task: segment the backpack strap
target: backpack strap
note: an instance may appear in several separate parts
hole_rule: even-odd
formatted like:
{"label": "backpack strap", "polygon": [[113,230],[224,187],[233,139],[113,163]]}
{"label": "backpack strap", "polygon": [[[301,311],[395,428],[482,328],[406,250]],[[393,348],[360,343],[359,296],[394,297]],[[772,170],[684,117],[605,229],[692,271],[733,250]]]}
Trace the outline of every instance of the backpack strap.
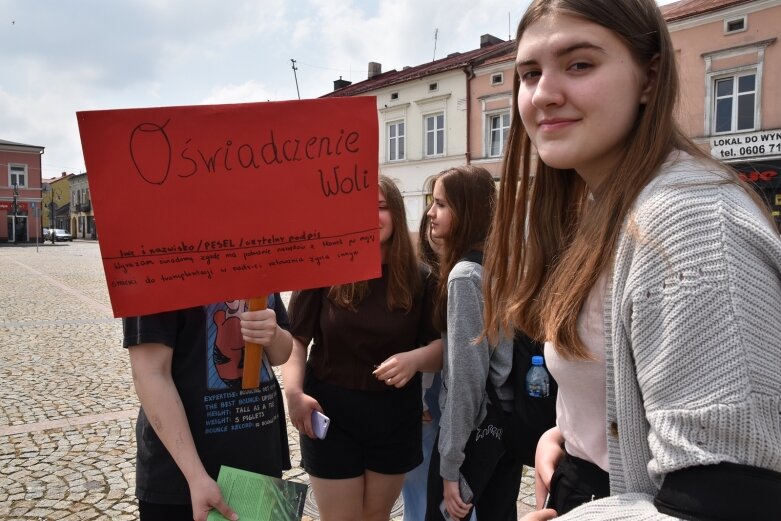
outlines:
{"label": "backpack strap", "polygon": [[483,252],[476,250],[470,250],[458,261],[464,261],[473,262],[482,265],[483,257]]}
{"label": "backpack strap", "polygon": [[499,407],[501,403],[496,390],[494,386],[490,380],[490,369],[489,372],[489,376],[486,382],[486,391],[488,395],[489,401]]}

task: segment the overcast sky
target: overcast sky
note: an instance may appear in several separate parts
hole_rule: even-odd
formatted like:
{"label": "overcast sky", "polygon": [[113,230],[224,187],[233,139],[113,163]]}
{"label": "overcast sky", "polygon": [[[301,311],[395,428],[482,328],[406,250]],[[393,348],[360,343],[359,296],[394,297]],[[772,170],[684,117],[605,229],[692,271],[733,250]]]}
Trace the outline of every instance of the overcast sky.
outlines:
{"label": "overcast sky", "polygon": [[[384,71],[415,65],[479,47],[479,36],[488,33],[507,40],[530,0],[23,0],[0,0],[0,139],[46,147],[42,160],[44,178],[56,177],[61,172],[79,173],[85,170],[75,113],[83,110],[288,100],[298,97],[291,59],[296,59],[298,85],[301,98],[315,98],[330,91],[339,77],[355,82],[366,79],[368,61],[380,62]],[[433,33],[437,30],[436,53]]]}

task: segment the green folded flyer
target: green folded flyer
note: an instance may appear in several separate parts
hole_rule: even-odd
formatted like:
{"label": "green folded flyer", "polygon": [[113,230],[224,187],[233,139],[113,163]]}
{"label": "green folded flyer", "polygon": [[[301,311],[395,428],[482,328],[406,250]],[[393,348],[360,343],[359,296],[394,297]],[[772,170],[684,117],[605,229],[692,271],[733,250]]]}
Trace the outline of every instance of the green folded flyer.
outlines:
{"label": "green folded flyer", "polygon": [[[222,492],[224,500],[228,503],[239,516],[240,521],[296,521],[301,520],[306,498],[307,485],[256,473],[246,471],[226,466],[222,466],[219,473],[217,482]],[[206,521],[220,521],[227,520],[217,510],[211,510]]]}

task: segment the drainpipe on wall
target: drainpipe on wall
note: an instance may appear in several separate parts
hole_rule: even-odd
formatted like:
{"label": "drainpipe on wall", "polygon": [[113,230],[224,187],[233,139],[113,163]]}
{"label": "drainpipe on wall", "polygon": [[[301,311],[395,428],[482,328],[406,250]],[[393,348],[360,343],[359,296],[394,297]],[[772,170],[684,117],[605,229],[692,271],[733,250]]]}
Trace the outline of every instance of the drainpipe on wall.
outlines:
{"label": "drainpipe on wall", "polygon": [[467,165],[471,164],[471,79],[475,76],[472,65],[470,64],[463,69],[466,75],[466,116],[467,120],[466,133],[466,147],[465,160]]}

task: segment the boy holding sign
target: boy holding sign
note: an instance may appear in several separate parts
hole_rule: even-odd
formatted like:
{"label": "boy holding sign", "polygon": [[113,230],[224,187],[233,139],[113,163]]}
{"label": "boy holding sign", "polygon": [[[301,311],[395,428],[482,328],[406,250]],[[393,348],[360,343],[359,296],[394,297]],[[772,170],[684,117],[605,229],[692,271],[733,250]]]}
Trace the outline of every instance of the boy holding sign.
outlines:
{"label": "boy holding sign", "polygon": [[[224,501],[215,480],[221,464],[278,477],[290,466],[281,390],[271,367],[286,362],[292,349],[286,309],[279,293],[269,296],[266,310],[248,311],[245,301],[241,300],[123,319],[124,345],[128,349],[135,387],[141,404],[136,430],[138,448],[136,486],[141,521],[172,520],[204,521],[213,507],[228,519],[238,518]],[[245,341],[264,346],[259,389],[241,390],[241,384]]]}

